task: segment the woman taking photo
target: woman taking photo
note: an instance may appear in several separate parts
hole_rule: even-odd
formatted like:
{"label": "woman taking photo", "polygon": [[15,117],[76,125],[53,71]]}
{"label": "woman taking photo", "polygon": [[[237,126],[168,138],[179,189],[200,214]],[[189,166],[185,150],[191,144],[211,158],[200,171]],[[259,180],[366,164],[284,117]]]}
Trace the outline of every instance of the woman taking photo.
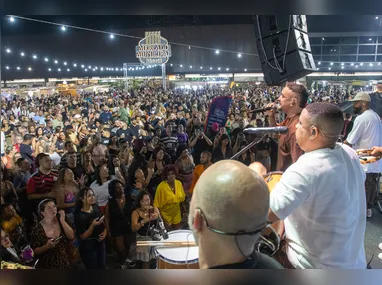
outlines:
{"label": "woman taking photo", "polygon": [[89,188],[82,188],[79,192],[76,208],[75,220],[76,232],[79,242],[80,240],[79,250],[82,261],[87,269],[106,269],[106,259],[105,240],[107,233],[104,223],[104,217],[99,207],[97,206],[95,196],[93,190]]}
{"label": "woman taking photo", "polygon": [[131,223],[131,216],[133,209],[133,202],[129,195],[125,196],[124,191],[124,185],[121,181],[114,179],[108,184],[110,198],[105,210],[105,224],[109,235],[117,252],[117,255],[122,269],[130,268],[136,265],[129,259],[130,255],[130,247],[135,241],[135,235],[132,230]]}
{"label": "woman taking photo", "polygon": [[[152,205],[152,200],[150,194],[146,191],[141,191],[138,196],[136,204],[138,208],[132,213],[131,222],[132,226],[132,230],[137,233],[136,238],[137,241],[148,241],[152,240],[151,235],[150,227],[156,223],[156,221],[160,214],[158,208]],[[143,265],[143,269],[149,269],[149,263],[155,256],[154,251],[152,247],[136,247],[137,260],[142,261]]]}
{"label": "woman taking photo", "polygon": [[52,199],[43,199],[38,206],[38,212],[42,218],[42,219],[35,227],[32,232],[31,239],[31,245],[36,257],[40,260],[36,267],[46,269],[64,269],[71,268],[72,266],[67,248],[67,243],[74,239],[74,231],[65,219],[65,212],[62,210],[58,211],[59,215],[57,218],[57,207],[55,203]]}
{"label": "woman taking photo", "polygon": [[181,229],[182,225],[182,219],[181,208],[184,214],[186,213],[185,202],[185,195],[182,184],[179,180],[176,180],[176,169],[174,165],[167,165],[163,170],[162,176],[163,180],[158,186],[156,190],[154,201],[154,206],[159,209],[160,213],[168,227],[171,227],[171,230],[176,230]]}
{"label": "woman taking photo", "polygon": [[120,161],[117,155],[111,155],[109,158],[108,167],[110,176],[115,176],[115,178],[119,180],[124,184],[126,183],[123,170],[122,170]]}

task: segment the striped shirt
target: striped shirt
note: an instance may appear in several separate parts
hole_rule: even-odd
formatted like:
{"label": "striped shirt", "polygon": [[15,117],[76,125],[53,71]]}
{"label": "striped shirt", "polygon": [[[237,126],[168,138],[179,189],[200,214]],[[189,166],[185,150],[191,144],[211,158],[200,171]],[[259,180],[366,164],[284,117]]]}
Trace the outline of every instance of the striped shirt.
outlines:
{"label": "striped shirt", "polygon": [[27,186],[27,192],[28,194],[32,194],[36,193],[39,194],[43,194],[48,193],[52,191],[54,187],[58,177],[58,171],[54,169],[52,169],[49,174],[46,175],[40,172],[39,170],[33,174],[32,175],[28,181]]}
{"label": "striped shirt", "polygon": [[167,136],[167,134],[160,139],[160,141],[163,145],[165,149],[168,154],[175,154],[177,150],[178,144],[178,138],[175,134],[175,136],[171,135],[172,136]]}

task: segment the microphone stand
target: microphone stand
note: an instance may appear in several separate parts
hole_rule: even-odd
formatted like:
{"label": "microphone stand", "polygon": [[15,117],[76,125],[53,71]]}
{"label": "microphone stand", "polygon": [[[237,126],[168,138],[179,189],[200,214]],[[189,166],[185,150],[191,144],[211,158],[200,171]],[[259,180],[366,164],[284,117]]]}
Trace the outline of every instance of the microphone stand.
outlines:
{"label": "microphone stand", "polygon": [[262,141],[263,137],[264,139],[266,135],[264,135],[264,136],[257,140],[256,139],[252,142],[249,144],[244,148],[231,157],[230,160],[236,159],[238,157],[243,153],[249,149],[253,146],[257,144],[261,141]]}

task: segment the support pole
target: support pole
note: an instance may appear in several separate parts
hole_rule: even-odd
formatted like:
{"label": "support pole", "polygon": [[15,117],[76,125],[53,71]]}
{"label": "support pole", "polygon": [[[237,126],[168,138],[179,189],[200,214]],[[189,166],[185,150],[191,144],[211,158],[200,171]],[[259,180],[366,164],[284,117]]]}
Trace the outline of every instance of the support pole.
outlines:
{"label": "support pole", "polygon": [[165,63],[163,64],[162,65],[162,86],[165,91],[167,90],[166,81],[166,67]]}
{"label": "support pole", "polygon": [[128,89],[128,85],[127,70],[128,64],[126,63],[123,64],[124,74],[124,84],[125,90],[127,93]]}

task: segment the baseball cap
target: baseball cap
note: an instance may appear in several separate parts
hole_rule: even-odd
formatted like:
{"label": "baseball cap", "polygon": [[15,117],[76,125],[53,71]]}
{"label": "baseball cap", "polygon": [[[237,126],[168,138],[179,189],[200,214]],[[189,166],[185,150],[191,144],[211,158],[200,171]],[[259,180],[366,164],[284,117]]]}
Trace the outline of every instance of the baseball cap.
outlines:
{"label": "baseball cap", "polygon": [[362,101],[371,102],[371,99],[369,95],[365,92],[360,92],[358,93],[357,93],[355,97],[352,99],[348,101],[351,101],[353,102],[358,101]]}

